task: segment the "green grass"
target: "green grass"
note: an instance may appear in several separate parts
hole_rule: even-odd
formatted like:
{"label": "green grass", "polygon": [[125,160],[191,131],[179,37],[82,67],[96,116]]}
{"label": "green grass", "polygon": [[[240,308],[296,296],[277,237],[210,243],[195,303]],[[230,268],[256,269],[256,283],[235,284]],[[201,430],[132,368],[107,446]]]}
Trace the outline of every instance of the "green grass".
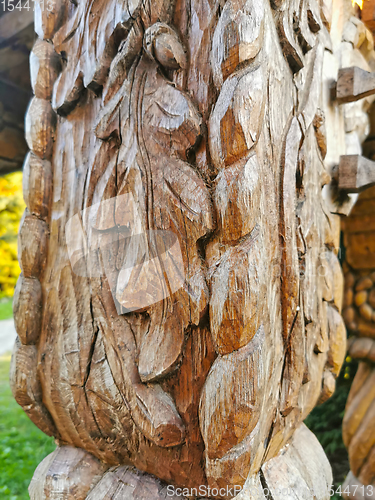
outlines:
{"label": "green grass", "polygon": [[4,299],[0,300],[0,320],[10,319],[11,318],[13,313],[12,310],[12,299]]}
{"label": "green grass", "polygon": [[27,489],[35,469],[42,459],[55,449],[54,440],[40,431],[29,419],[13,398],[9,385],[8,377],[10,362],[10,355],[6,356],[0,356],[0,499],[5,500],[26,500],[30,498]]}

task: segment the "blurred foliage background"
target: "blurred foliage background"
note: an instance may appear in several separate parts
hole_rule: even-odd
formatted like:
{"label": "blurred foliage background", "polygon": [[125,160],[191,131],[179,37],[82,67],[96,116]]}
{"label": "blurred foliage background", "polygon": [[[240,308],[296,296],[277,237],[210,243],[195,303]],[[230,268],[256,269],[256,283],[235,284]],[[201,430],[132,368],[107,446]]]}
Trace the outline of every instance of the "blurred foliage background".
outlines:
{"label": "blurred foliage background", "polygon": [[17,258],[17,234],[20,221],[25,208],[22,193],[22,172],[16,172],[0,177],[0,299],[9,298],[13,296],[15,284],[20,273],[20,269]]}

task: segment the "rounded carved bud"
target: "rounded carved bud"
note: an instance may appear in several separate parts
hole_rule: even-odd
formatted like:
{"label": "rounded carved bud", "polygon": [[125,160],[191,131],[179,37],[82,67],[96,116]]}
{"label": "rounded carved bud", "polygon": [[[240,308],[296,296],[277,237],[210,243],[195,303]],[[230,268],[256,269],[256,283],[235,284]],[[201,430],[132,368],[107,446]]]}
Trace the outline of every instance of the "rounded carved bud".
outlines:
{"label": "rounded carved bud", "polygon": [[368,289],[372,287],[373,283],[370,277],[362,277],[357,283],[355,287],[356,291],[368,290]]}
{"label": "rounded carved bud", "polygon": [[368,293],[365,291],[359,291],[355,296],[355,304],[359,307],[367,301]]}
{"label": "rounded carved bud", "polygon": [[345,292],[344,297],[344,307],[347,307],[352,305],[353,301],[353,290],[352,288],[348,288]]}
{"label": "rounded carved bud", "polygon": [[51,163],[47,160],[43,160],[36,156],[34,153],[30,152],[25,159],[23,170],[23,193],[25,202],[30,212],[45,220],[48,215],[52,192],[52,174]]}
{"label": "rounded carved bud", "polygon": [[361,316],[368,321],[371,321],[372,319],[373,310],[369,304],[365,303],[361,305],[359,309]]}
{"label": "rounded carved bud", "polygon": [[34,13],[34,30],[41,39],[48,40],[53,38],[53,36],[61,26],[68,12],[70,3],[63,0],[48,0],[48,4],[43,0],[35,0]]}
{"label": "rounded carved bud", "polygon": [[354,321],[355,313],[355,311],[353,307],[348,307],[344,309],[343,314],[344,319],[346,324],[349,325]]}
{"label": "rounded carved bud", "polygon": [[19,233],[19,240],[18,247],[20,264],[24,275],[27,278],[39,278],[43,270],[46,257],[48,227],[45,222],[26,212],[21,222]]}
{"label": "rounded carved bud", "polygon": [[32,89],[36,97],[43,99],[50,100],[52,96],[53,86],[61,70],[61,61],[59,56],[55,51],[53,46],[50,42],[38,39],[35,44],[30,54],[30,72]]}
{"label": "rounded carved bud", "polygon": [[50,159],[52,155],[55,131],[56,123],[56,115],[53,110],[50,102],[46,100],[34,97],[31,102],[27,111],[25,122],[25,134],[27,143],[30,149],[41,159]]}
{"label": "rounded carved bud", "polygon": [[169,26],[163,23],[156,23],[146,30],[144,38],[144,47],[147,54],[152,58],[159,62],[164,68],[176,70],[181,68],[184,69],[187,67],[187,59],[186,52],[176,32]]}
{"label": "rounded carved bud", "polygon": [[355,278],[353,274],[354,273],[349,272],[345,274],[345,282],[347,287],[353,287],[355,283]]}
{"label": "rounded carved bud", "polygon": [[39,338],[41,328],[42,306],[42,288],[39,280],[26,278],[21,274],[18,280],[15,291],[13,302],[13,308],[15,327],[22,344],[27,345],[34,344]]}

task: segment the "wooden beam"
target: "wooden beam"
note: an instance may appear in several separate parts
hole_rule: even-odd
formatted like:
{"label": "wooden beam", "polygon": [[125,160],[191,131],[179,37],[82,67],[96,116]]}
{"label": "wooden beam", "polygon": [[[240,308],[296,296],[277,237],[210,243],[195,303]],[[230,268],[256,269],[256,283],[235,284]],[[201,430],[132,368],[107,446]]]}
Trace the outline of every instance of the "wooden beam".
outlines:
{"label": "wooden beam", "polygon": [[34,20],[34,14],[32,6],[29,10],[24,8],[21,10],[16,10],[9,12],[4,15],[0,17],[0,44],[1,44],[17,36],[21,32],[28,27],[33,24]]}
{"label": "wooden beam", "polygon": [[368,72],[358,67],[351,67],[340,69],[336,89],[336,98],[341,103],[353,102],[375,93],[375,73]]}
{"label": "wooden beam", "polygon": [[375,185],[375,162],[359,155],[344,155],[340,157],[338,177],[338,188],[349,193],[358,193],[366,189]]}
{"label": "wooden beam", "polygon": [[374,32],[375,28],[375,0],[367,0],[363,2],[363,6],[361,10],[361,19],[364,23],[370,30]]}

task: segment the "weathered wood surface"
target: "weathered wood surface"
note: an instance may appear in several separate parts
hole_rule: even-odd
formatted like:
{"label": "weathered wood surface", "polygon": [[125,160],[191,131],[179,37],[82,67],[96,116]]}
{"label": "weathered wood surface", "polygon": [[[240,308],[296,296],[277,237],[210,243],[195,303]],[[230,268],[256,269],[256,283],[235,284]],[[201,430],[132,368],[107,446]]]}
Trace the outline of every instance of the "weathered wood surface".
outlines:
{"label": "weathered wood surface", "polygon": [[[176,490],[164,484],[155,477],[144,473],[128,465],[110,467],[100,462],[87,452],[68,446],[62,446],[43,460],[36,470],[29,489],[31,500],[38,500],[42,498],[63,498],[69,500],[84,498],[91,500],[103,499],[124,500],[162,500],[188,498],[184,493],[183,488]],[[265,500],[271,498],[278,500],[284,497],[304,499],[317,498],[329,499],[327,493],[332,483],[332,474],[328,460],[314,435],[302,424],[296,431],[289,445],[281,450],[278,456],[268,461],[256,475],[248,477],[243,487],[236,488],[235,500]],[[197,490],[198,495],[210,490],[206,487]],[[305,466],[307,458],[310,467]],[[289,480],[293,476],[293,485]]]}
{"label": "weathered wood surface", "polygon": [[368,0],[364,2],[363,1],[363,5],[361,15],[363,21],[370,30],[374,31],[375,29],[375,4],[374,0]]}
{"label": "weathered wood surface", "polygon": [[358,193],[375,185],[375,162],[359,155],[343,155],[340,159],[338,170],[338,185],[339,189],[351,193]]}
{"label": "weathered wood surface", "polygon": [[375,93],[375,74],[364,70],[358,67],[342,68],[339,72],[336,89],[336,98],[342,103],[346,103],[356,101],[364,97],[372,95]]}
{"label": "weathered wood surface", "polygon": [[[335,200],[328,184],[345,146],[344,109],[330,99],[332,80],[337,80],[338,54],[348,49],[343,27],[351,13],[350,1],[340,4],[341,22],[330,29],[329,2],[266,2],[255,0],[200,1],[196,0],[121,1],[100,0],[76,3],[60,0],[51,12],[38,10],[35,22],[38,39],[30,61],[34,93],[26,118],[26,136],[31,152],[26,162],[25,197],[28,206],[20,232],[20,257],[23,273],[14,310],[21,343],[33,353],[27,367],[36,379],[38,391],[34,406],[54,423],[59,451],[39,467],[29,491],[37,498],[55,498],[51,479],[61,466],[61,488],[68,499],[74,478],[64,472],[81,460],[74,450],[78,447],[108,469],[97,482],[96,466],[86,475],[76,498],[116,498],[123,493],[122,479],[138,489],[150,483],[150,492],[142,500],[161,497],[166,483],[181,487],[222,488],[277,481],[283,469],[285,484],[307,486],[303,498],[328,499],[329,469],[318,443],[300,425],[315,405],[331,396],[345,353],[345,328],[341,316],[343,275],[338,261],[340,200]],[[22,378],[25,363],[15,354],[14,392]],[[309,458],[294,448],[292,438],[309,442]],[[315,489],[303,463],[314,463],[314,474],[321,478]],[[31,417],[47,433],[46,419]]]}
{"label": "weathered wood surface", "polygon": [[375,238],[375,228],[367,222],[374,219],[375,213],[375,188],[373,187],[360,195],[352,213],[344,223],[344,241],[346,248],[346,264],[344,303],[343,313],[350,335],[348,353],[353,358],[359,360],[359,367],[351,388],[348,399],[343,424],[343,438],[348,450],[351,471],[344,485],[350,493],[345,497],[358,500],[375,498],[375,264],[372,253],[369,253],[368,243]]}

